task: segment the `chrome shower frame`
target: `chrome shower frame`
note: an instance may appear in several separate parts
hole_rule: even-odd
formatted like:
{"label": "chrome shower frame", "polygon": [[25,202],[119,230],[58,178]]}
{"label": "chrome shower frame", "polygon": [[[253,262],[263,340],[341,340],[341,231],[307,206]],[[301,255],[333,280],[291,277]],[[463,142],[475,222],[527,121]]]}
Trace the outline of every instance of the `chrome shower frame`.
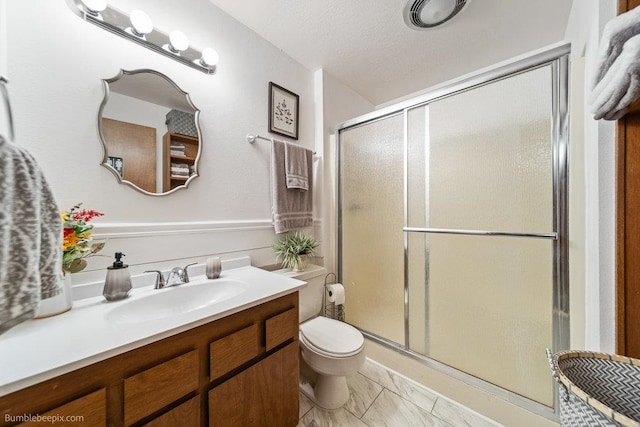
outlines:
{"label": "chrome shower frame", "polygon": [[[408,239],[409,233],[446,233],[476,235],[525,237],[551,240],[553,244],[553,324],[552,352],[567,350],[570,344],[569,275],[568,191],[569,119],[568,105],[570,44],[559,44],[509,62],[502,63],[491,69],[459,79],[416,97],[347,121],[337,126],[335,159],[336,173],[337,220],[338,224],[336,246],[338,278],[343,279],[342,250],[343,237],[342,212],[343,203],[342,187],[343,167],[341,159],[342,132],[395,116],[404,114],[404,329],[405,343],[400,344],[359,328],[368,339],[419,361],[423,364],[546,418],[558,420],[558,391],[554,389],[554,408],[549,407],[411,350],[409,340],[409,304]],[[553,233],[506,233],[497,231],[453,230],[408,227],[408,179],[407,172],[408,158],[408,114],[409,110],[464,91],[491,83],[545,66],[551,66],[552,83],[552,123],[551,134],[553,151],[552,156],[553,178]]]}

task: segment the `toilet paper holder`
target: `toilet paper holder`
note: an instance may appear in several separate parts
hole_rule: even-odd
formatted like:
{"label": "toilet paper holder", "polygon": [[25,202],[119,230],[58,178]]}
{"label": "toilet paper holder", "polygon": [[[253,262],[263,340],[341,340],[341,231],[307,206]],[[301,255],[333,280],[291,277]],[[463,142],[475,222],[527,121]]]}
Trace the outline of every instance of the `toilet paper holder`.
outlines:
{"label": "toilet paper holder", "polygon": [[[344,304],[335,304],[334,302],[328,301],[327,297],[329,293],[330,289],[329,285],[337,284],[337,278],[336,274],[331,272],[325,276],[324,285],[323,302],[324,312],[324,316],[333,319],[345,322],[345,315]],[[329,280],[331,276],[334,280]]]}

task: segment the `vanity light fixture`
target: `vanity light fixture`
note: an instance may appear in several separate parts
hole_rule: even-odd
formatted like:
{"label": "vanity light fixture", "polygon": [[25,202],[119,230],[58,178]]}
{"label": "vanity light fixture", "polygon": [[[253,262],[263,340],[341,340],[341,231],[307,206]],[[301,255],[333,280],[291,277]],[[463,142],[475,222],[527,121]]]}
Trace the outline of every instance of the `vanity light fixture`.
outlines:
{"label": "vanity light fixture", "polygon": [[180,31],[175,30],[168,34],[154,27],[150,16],[141,10],[135,10],[128,14],[108,4],[106,0],[66,0],[68,5],[75,14],[84,20],[115,34],[132,41],[183,64],[208,74],[214,74],[219,58],[217,53],[213,48],[198,49],[190,45],[187,36]]}
{"label": "vanity light fixture", "polygon": [[470,0],[408,0],[404,10],[404,18],[406,23],[410,28],[422,30],[429,29],[439,26],[450,20],[463,10]]}
{"label": "vanity light fixture", "polygon": [[140,38],[146,40],[145,36],[153,31],[153,24],[151,18],[144,11],[140,10],[133,10],[130,15],[131,27],[125,29],[126,32]]}

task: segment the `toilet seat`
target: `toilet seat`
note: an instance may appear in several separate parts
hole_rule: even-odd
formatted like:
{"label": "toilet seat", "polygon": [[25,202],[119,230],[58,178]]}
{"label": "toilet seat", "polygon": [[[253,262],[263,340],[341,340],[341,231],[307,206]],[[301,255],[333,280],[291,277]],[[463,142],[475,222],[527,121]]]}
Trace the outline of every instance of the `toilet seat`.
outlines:
{"label": "toilet seat", "polygon": [[325,356],[336,358],[344,358],[353,356],[357,354],[361,351],[364,344],[364,338],[360,331],[352,326],[340,321],[320,316],[305,322],[300,325],[300,340],[311,350]]}

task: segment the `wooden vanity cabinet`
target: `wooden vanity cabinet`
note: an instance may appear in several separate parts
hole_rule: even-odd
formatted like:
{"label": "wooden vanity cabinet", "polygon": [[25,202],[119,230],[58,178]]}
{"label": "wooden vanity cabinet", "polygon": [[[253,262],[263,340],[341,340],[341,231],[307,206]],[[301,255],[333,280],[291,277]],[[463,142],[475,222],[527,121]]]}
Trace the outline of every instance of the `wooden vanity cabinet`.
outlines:
{"label": "wooden vanity cabinet", "polygon": [[0,426],[17,425],[16,416],[42,414],[57,416],[84,417],[84,421],[69,424],[97,426],[202,426],[295,426],[298,421],[298,293],[294,292],[257,306],[43,382],[0,398]]}

